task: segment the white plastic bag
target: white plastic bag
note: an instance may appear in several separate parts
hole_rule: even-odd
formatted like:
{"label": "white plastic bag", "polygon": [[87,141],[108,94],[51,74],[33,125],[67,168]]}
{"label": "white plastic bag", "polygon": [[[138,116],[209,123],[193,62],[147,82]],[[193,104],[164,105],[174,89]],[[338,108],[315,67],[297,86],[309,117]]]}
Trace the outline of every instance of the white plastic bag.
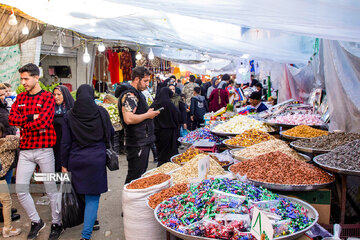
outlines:
{"label": "white plastic bag", "polygon": [[123,190],[122,197],[122,203],[123,215],[124,227],[125,239],[130,240],[146,240],[151,238],[153,240],[161,240],[166,239],[166,232],[164,228],[157,222],[154,215],[154,211],[147,206],[146,202],[148,197],[153,194],[167,188],[171,187],[172,183],[172,178],[160,184],[144,189],[127,189],[128,184],[125,185]]}

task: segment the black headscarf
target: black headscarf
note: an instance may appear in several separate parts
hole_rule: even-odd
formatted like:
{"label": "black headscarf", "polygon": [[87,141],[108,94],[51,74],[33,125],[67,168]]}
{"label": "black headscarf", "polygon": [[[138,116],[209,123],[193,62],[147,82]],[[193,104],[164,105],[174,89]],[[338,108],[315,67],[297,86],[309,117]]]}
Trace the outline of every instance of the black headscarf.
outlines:
{"label": "black headscarf", "polygon": [[167,87],[163,87],[160,91],[158,95],[155,99],[153,104],[150,107],[154,108],[155,110],[161,108],[161,107],[165,108],[160,113],[154,120],[156,129],[157,128],[176,128],[179,126],[180,116],[180,112],[176,106],[172,103],[171,98],[173,96],[173,92]]}
{"label": "black headscarf", "polygon": [[104,133],[103,126],[100,113],[99,108],[94,101],[94,91],[89,85],[83,84],[78,88],[76,96],[76,100],[72,109],[68,113],[70,123],[69,124],[72,131],[77,141],[81,147],[85,147],[92,144],[100,141],[104,139]]}
{"label": "black headscarf", "polygon": [[62,109],[64,112],[65,113],[71,109],[74,105],[74,100],[67,87],[63,86],[64,85],[60,85],[54,88],[54,92],[56,89],[60,91],[62,93],[63,97],[63,102],[60,106],[56,105],[55,104],[55,109],[59,108],[63,108]]}

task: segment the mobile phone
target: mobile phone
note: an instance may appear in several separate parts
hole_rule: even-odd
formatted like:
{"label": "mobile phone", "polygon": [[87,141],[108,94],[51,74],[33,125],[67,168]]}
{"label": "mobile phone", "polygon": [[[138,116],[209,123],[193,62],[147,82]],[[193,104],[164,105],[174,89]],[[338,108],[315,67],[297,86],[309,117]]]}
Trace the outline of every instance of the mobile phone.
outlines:
{"label": "mobile phone", "polygon": [[156,110],[154,111],[159,111],[164,110],[164,107],[162,107]]}

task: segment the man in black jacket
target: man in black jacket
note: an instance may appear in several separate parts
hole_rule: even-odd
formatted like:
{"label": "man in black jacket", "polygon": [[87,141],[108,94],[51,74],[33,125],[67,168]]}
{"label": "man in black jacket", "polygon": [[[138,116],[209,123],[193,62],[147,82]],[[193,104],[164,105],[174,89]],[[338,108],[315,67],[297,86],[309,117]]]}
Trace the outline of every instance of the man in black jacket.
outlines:
{"label": "man in black jacket", "polygon": [[191,99],[190,111],[191,125],[191,130],[195,130],[195,129],[200,127],[200,124],[204,122],[203,118],[206,112],[208,112],[208,105],[206,99],[205,101],[205,97],[200,95],[201,91],[201,87],[195,87],[194,90],[194,95]]}
{"label": "man in black jacket", "polygon": [[128,183],[135,179],[139,178],[147,170],[149,154],[151,144],[155,141],[153,118],[157,116],[160,112],[153,109],[149,108],[144,95],[140,92],[146,89],[149,84],[150,76],[149,70],[143,67],[137,67],[133,69],[132,76],[132,80],[131,84],[124,83],[119,86],[116,91],[115,96],[119,98],[119,112],[120,118],[125,130],[125,143],[127,154],[128,168],[128,172],[125,183]]}

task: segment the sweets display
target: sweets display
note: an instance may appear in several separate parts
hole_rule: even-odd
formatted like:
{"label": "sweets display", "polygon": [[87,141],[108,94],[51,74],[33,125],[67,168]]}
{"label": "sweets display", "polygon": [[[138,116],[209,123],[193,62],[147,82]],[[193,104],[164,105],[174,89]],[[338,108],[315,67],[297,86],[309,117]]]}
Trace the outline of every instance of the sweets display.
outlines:
{"label": "sweets display", "polygon": [[321,136],[326,135],[328,135],[328,132],[323,130],[316,129],[306,125],[300,125],[283,132],[284,135],[295,137],[308,138],[312,138]]}
{"label": "sweets display", "polygon": [[321,150],[326,151],[330,151],[336,148],[337,147],[358,139],[360,139],[360,134],[354,133],[335,132],[337,133],[330,133],[327,135],[322,136],[309,139],[301,139],[293,142],[292,144],[299,147],[306,148]]}
{"label": "sweets display", "polygon": [[261,155],[250,160],[244,161],[231,166],[230,169],[233,173],[239,173],[241,176],[246,175],[247,178],[251,180],[269,183],[295,185],[305,185],[324,184],[332,182],[335,178],[324,171],[310,164],[294,159],[278,151],[276,151]]}
{"label": "sweets display", "polygon": [[316,114],[302,114],[296,113],[294,114],[289,114],[278,116],[269,120],[270,123],[289,124],[290,125],[324,125],[324,122],[320,120],[321,116]]}
{"label": "sweets display", "polygon": [[224,133],[242,134],[241,133],[247,130],[253,129],[260,130],[265,132],[269,132],[274,131],[274,129],[268,125],[263,122],[245,116],[239,115],[238,115],[226,122],[218,125],[213,128],[214,133],[215,132]]}
{"label": "sweets display", "polygon": [[239,239],[252,239],[250,232],[250,217],[252,210],[255,206],[261,210],[267,215],[273,219],[275,229],[280,229],[275,231],[274,237],[285,235],[300,231],[311,225],[314,220],[309,217],[307,210],[300,205],[293,203],[285,198],[279,198],[279,196],[261,187],[257,187],[235,180],[224,179],[216,179],[204,180],[198,184],[192,184],[189,190],[185,193],[168,199],[162,202],[157,209],[156,214],[161,223],[170,228],[178,232],[194,236],[199,236],[212,238],[238,240]]}
{"label": "sweets display", "polygon": [[300,155],[293,149],[288,146],[288,144],[281,140],[276,139],[272,139],[264,142],[259,143],[243,149],[234,152],[234,155],[239,158],[244,159],[251,159],[258,156],[263,154],[268,153],[275,151],[279,151],[289,156],[298,160],[304,161],[308,161],[306,159]]}
{"label": "sweets display", "polygon": [[188,149],[185,152],[173,158],[172,161],[173,162],[180,165],[183,165],[188,162],[194,157],[200,154],[203,154],[208,155],[213,159],[219,164],[222,166],[226,166],[230,164],[230,162],[226,161],[219,161],[217,157],[213,155],[209,155],[209,154],[200,150],[196,148],[193,147]]}
{"label": "sweets display", "polygon": [[170,162],[168,162],[163,164],[159,167],[154,169],[155,170],[150,171],[143,176],[149,176],[154,175],[160,173],[162,173],[167,174],[176,169],[180,168],[181,167],[177,164]]}
{"label": "sweets display", "polygon": [[254,129],[244,131],[242,134],[235,136],[235,137],[224,141],[226,144],[231,145],[242,147],[246,147],[262,142],[267,141],[275,138],[266,132]]}
{"label": "sweets display", "polygon": [[[190,178],[197,178],[198,176],[198,161],[202,158],[208,156],[204,154],[199,154],[193,158],[188,162],[179,170],[171,174],[172,179],[174,184],[183,183],[189,183]],[[210,157],[210,164],[209,168],[208,175],[212,176],[216,176],[223,175],[226,173],[219,163],[214,160]]]}
{"label": "sweets display", "polygon": [[171,178],[170,175],[165,174],[161,173],[160,173],[147,177],[142,178],[132,181],[127,187],[127,189],[143,189],[160,184],[170,179]]}
{"label": "sweets display", "polygon": [[360,171],[360,140],[356,140],[347,144],[340,146],[336,148],[330,152],[329,153],[318,156],[316,161],[322,164],[333,168],[342,169],[353,171]]}
{"label": "sweets display", "polygon": [[196,130],[189,133],[184,137],[180,137],[178,140],[181,142],[186,143],[190,143],[192,144],[197,141],[202,139],[206,139],[210,141],[211,142],[221,143],[221,138],[217,137],[219,136],[213,135],[210,131],[210,129],[205,127],[206,128],[202,128],[196,129]]}
{"label": "sweets display", "polygon": [[163,190],[150,196],[149,199],[149,206],[154,209],[156,208],[156,206],[164,200],[165,200],[171,197],[185,193],[189,189],[188,184],[177,184],[169,188]]}

